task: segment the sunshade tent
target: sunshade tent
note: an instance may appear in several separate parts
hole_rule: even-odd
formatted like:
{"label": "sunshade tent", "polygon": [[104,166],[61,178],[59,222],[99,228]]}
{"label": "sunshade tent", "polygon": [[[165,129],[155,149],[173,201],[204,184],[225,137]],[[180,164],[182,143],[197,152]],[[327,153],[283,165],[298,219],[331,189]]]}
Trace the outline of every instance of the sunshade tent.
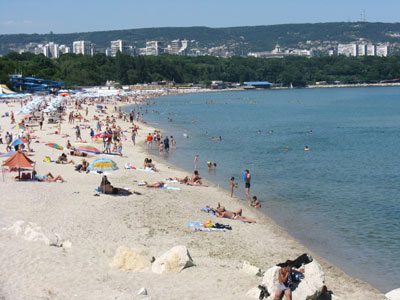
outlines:
{"label": "sunshade tent", "polygon": [[16,125],[15,125],[11,128],[14,129],[24,129],[24,127],[22,125],[18,124]]}
{"label": "sunshade tent", "polygon": [[89,145],[83,145],[85,144],[81,145],[75,146],[75,150],[85,152],[93,153],[97,154],[101,153],[100,150],[94,147]]}
{"label": "sunshade tent", "polygon": [[5,166],[11,168],[18,168],[19,172],[19,178],[20,176],[20,169],[23,168],[30,168],[34,167],[32,165],[34,162],[27,157],[24,153],[19,150],[19,151],[15,153],[15,154],[4,161],[3,166]]}
{"label": "sunshade tent", "polygon": [[99,171],[108,170],[116,170],[118,169],[117,165],[113,160],[106,158],[100,158],[102,159],[97,159],[91,163],[90,164],[88,168],[89,168],[89,170]]}

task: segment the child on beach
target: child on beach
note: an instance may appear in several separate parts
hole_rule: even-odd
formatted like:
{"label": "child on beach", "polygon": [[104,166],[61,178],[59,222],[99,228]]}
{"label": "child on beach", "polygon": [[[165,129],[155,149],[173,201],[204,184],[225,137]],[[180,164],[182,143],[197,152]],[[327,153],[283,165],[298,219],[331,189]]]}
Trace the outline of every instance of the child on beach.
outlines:
{"label": "child on beach", "polygon": [[231,197],[233,197],[233,191],[234,187],[237,188],[238,188],[238,183],[233,181],[236,179],[233,177],[232,178],[231,176],[230,181]]}
{"label": "child on beach", "polygon": [[256,196],[253,196],[252,199],[252,206],[256,208],[261,208],[261,205],[259,201],[258,201]]}

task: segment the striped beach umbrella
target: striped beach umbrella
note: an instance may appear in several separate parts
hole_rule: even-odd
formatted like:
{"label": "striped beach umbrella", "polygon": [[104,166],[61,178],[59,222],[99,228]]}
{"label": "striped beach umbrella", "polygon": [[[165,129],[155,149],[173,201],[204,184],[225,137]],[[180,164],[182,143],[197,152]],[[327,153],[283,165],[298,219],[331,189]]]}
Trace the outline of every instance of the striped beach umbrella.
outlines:
{"label": "striped beach umbrella", "polygon": [[27,141],[21,139],[17,139],[15,140],[11,143],[10,144],[11,147],[15,147],[16,146],[24,143],[24,142],[26,143]]}
{"label": "striped beach umbrella", "polygon": [[50,147],[53,148],[60,150],[63,150],[63,147],[55,143],[46,143],[45,145]]}
{"label": "striped beach umbrella", "polygon": [[88,145],[77,145],[79,146],[75,146],[75,150],[85,152],[93,153],[98,154],[102,152],[98,149],[92,146]]}
{"label": "striped beach umbrella", "polygon": [[24,128],[22,125],[18,124],[16,125],[15,125],[11,128],[13,129],[17,129],[17,130],[21,129],[25,129]]}
{"label": "striped beach umbrella", "polygon": [[102,159],[97,159],[91,163],[90,162],[89,169],[90,170],[100,171],[109,170],[116,170],[118,169],[117,165],[113,160],[106,158],[100,158]]}

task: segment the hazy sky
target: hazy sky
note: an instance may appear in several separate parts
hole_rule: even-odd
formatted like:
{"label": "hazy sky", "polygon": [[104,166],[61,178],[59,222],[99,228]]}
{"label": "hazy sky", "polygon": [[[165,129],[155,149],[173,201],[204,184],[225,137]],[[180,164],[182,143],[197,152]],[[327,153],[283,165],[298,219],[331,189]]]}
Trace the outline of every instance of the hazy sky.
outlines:
{"label": "hazy sky", "polygon": [[375,1],[369,0],[273,0],[160,0],[156,1],[152,0],[79,0],[0,0],[0,34],[17,33],[63,33],[123,29],[155,27],[205,26],[212,27],[222,27],[300,23],[336,22],[343,21],[359,21],[361,12],[365,10],[367,22],[400,22],[400,0]]}

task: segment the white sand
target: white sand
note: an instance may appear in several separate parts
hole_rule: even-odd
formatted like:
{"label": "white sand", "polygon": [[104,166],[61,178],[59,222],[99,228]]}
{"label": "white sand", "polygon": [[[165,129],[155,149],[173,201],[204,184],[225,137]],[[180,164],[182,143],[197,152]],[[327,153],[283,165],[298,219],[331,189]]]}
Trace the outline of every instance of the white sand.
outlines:
{"label": "white sand", "polygon": [[[41,143],[31,143],[34,150],[32,158],[37,164],[36,169],[40,175],[50,171],[53,175],[59,174],[66,179],[65,183],[16,182],[11,179],[17,173],[5,173],[5,183],[0,176],[0,228],[9,228],[19,220],[36,223],[47,237],[53,237],[57,233],[72,242],[71,248],[50,247],[41,241],[30,241],[12,231],[0,229],[0,299],[25,299],[142,299],[147,298],[136,294],[141,287],[145,287],[152,299],[246,299],[246,291],[262,282],[260,278],[251,276],[241,271],[243,261],[248,261],[264,270],[278,263],[295,258],[305,252],[310,253],[321,263],[326,274],[326,285],[341,299],[384,299],[383,295],[369,285],[349,276],[308,250],[268,218],[252,208],[245,207],[244,202],[229,196],[228,192],[214,187],[194,187],[176,184],[170,185],[180,187],[182,191],[143,188],[137,186],[135,181],[145,180],[151,182],[175,176],[183,176],[187,174],[167,164],[158,158],[153,158],[160,173],[150,173],[122,169],[126,161],[141,168],[147,154],[142,147],[146,134],[154,129],[141,125],[135,148],[130,140],[123,142],[124,157],[112,156],[121,169],[110,172],[109,179],[114,186],[130,188],[143,194],[120,197],[106,195],[94,196],[94,190],[100,183],[102,176],[75,172],[72,165],[60,165],[41,161],[46,155],[57,157],[63,152],[45,146],[43,142],[56,142],[65,147],[67,140],[59,135],[48,135],[56,129],[54,125],[45,124],[43,130],[35,132]],[[117,248],[123,246],[145,249],[149,255],[157,257],[176,245],[186,245],[196,265],[177,274],[159,275],[150,272],[142,273],[125,272],[108,267]],[[215,206],[219,202],[229,209],[243,208],[243,215],[256,220],[257,224],[246,224],[238,221],[216,218],[199,210],[207,204]],[[185,225],[189,222],[204,222],[209,219],[233,226],[233,230],[225,232],[193,232]],[[65,121],[62,126],[62,133],[70,133],[71,144],[75,141],[74,126]],[[0,123],[3,140],[6,131],[11,129],[10,118],[0,118]],[[0,104],[0,116],[6,111],[19,109],[19,105]],[[82,130],[82,138],[89,140],[89,130]],[[123,129],[128,128],[128,123],[117,120]],[[92,105],[89,115],[91,120],[94,112]],[[0,145],[0,152],[5,152],[5,145]],[[80,157],[72,157],[77,164]]]}

